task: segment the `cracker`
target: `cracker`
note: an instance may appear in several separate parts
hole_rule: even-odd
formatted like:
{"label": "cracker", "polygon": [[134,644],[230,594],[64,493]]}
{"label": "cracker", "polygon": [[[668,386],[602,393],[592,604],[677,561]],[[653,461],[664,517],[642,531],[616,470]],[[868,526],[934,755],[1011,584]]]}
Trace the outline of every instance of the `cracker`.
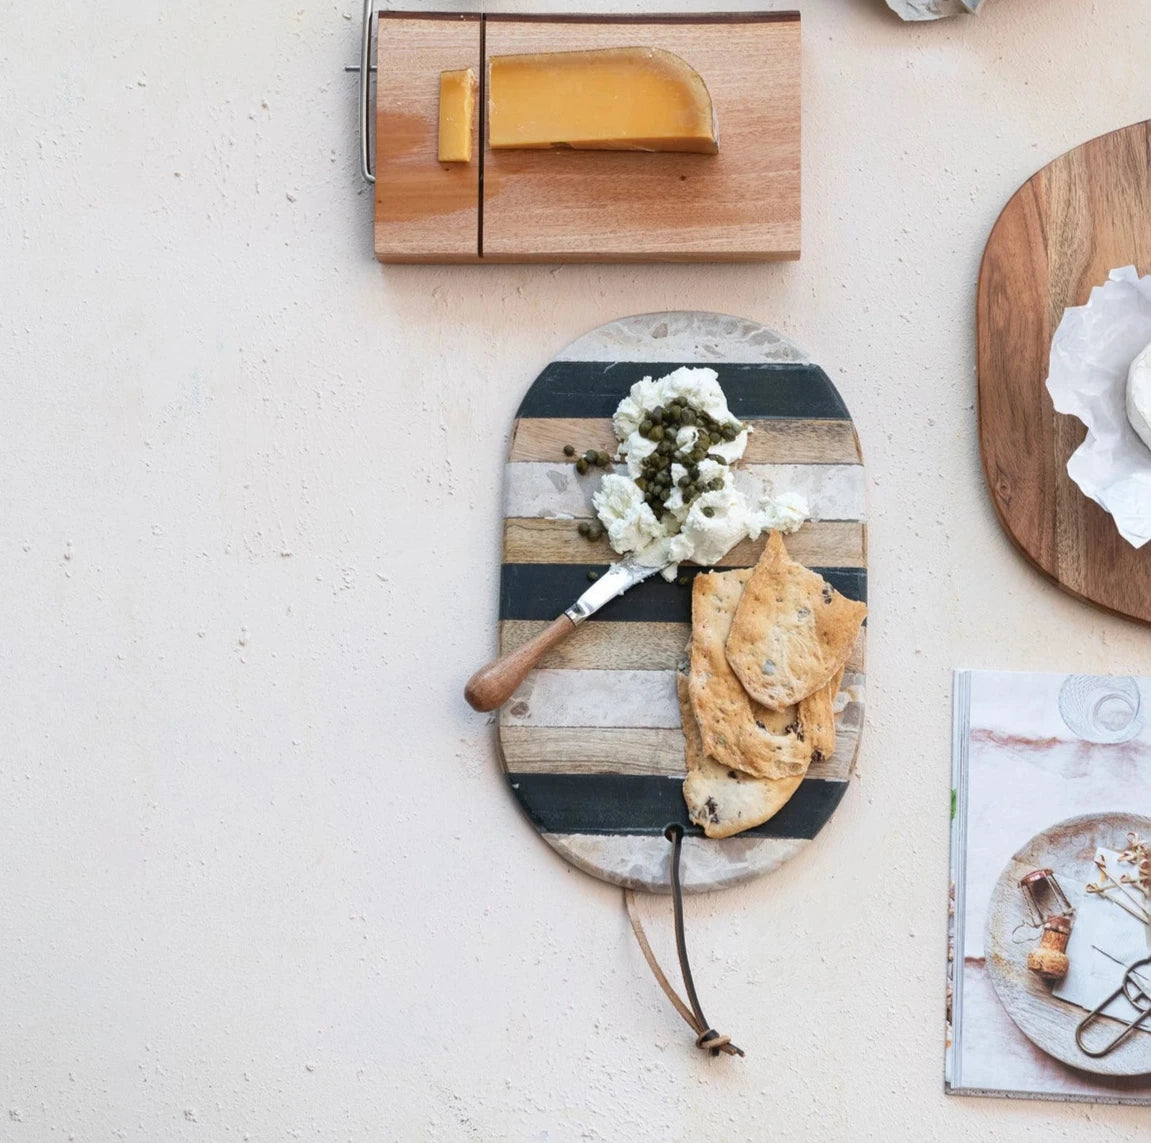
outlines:
{"label": "cracker", "polygon": [[864,604],[845,598],[819,575],[790,559],[779,533],[773,532],[739,599],[726,643],[726,659],[751,698],[771,710],[782,711],[827,686],[848,660],[867,610]]}
{"label": "cracker", "polygon": [[683,724],[687,772],[683,792],[691,820],[702,827],[707,837],[726,838],[763,823],[775,815],[791,797],[803,779],[803,774],[772,779],[756,778],[722,765],[704,752],[702,737],[691,704],[686,657],[677,673],[677,691]]}
{"label": "cracker", "polygon": [[744,568],[695,576],[692,603],[693,628],[689,683],[690,702],[701,734],[703,751],[722,766],[765,778],[803,776],[816,749],[826,756],[829,730],[833,750],[834,724],[830,706],[835,696],[818,695],[807,705],[801,703],[780,711],[768,709],[750,699],[725,657],[725,647],[744,587],[753,569]]}

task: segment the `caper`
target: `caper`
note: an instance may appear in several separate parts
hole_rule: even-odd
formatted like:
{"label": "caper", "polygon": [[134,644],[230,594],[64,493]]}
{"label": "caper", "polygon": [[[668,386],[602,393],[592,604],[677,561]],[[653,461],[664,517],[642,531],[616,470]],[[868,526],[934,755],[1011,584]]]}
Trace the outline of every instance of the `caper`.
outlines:
{"label": "caper", "polygon": [[644,419],[639,426],[639,432],[641,436],[645,438],[649,436],[653,427],[653,422],[649,419]]}
{"label": "caper", "polygon": [[689,503],[698,493],[698,489],[694,484],[689,481],[683,488],[682,496],[685,503]]}
{"label": "caper", "polygon": [[596,450],[589,450],[584,454],[583,459],[590,465],[596,464],[597,456],[598,455]]}
{"label": "caper", "polygon": [[598,580],[600,573],[596,571],[592,570],[587,572],[587,577],[589,581],[594,581]]}
{"label": "caper", "polygon": [[740,433],[733,426],[727,425],[721,431],[723,439],[729,442],[733,442]]}
{"label": "caper", "polygon": [[596,455],[596,462],[597,466],[603,468],[608,467],[611,463],[611,459],[608,453],[600,451]]}
{"label": "caper", "polygon": [[720,443],[723,438],[721,433],[713,431],[708,434],[709,441],[712,445],[716,445]]}
{"label": "caper", "polygon": [[710,518],[714,516],[715,512],[714,508],[710,506],[704,506],[701,510],[702,514],[706,517]]}
{"label": "caper", "polygon": [[591,529],[591,523],[585,520],[578,523],[577,530],[580,535],[584,537],[588,537]]}
{"label": "caper", "polygon": [[711,460],[721,465],[727,466],[729,463],[724,457],[718,454],[708,454],[707,459]]}
{"label": "caper", "polygon": [[646,491],[648,486],[647,480],[641,476],[635,480],[636,486],[642,491]]}
{"label": "caper", "polygon": [[681,420],[684,425],[690,426],[695,424],[697,420],[697,416],[694,410],[689,407],[683,410]]}
{"label": "caper", "polygon": [[691,482],[691,476],[686,474],[678,479],[677,484],[680,488],[686,488]]}
{"label": "caper", "polygon": [[677,585],[682,586],[686,586],[691,583],[690,577],[683,575],[679,575],[676,580]]}
{"label": "caper", "polygon": [[591,523],[589,530],[589,539],[595,541],[601,539],[604,534],[604,529],[602,524],[597,520]]}
{"label": "caper", "polygon": [[724,482],[722,477],[717,477],[710,481],[707,486],[708,490],[713,491],[718,491],[722,490],[724,486]]}
{"label": "caper", "polygon": [[656,406],[648,415],[650,420],[654,426],[658,426],[662,423],[664,416],[664,410],[662,406]]}
{"label": "caper", "polygon": [[688,468],[688,474],[692,480],[698,479],[699,475],[699,468],[697,464],[693,463]]}
{"label": "caper", "polygon": [[664,429],[662,423],[658,422],[655,422],[648,438],[658,442],[664,440]]}
{"label": "caper", "polygon": [[707,456],[707,451],[703,448],[695,448],[691,454],[691,459],[693,463],[697,464],[703,461]]}
{"label": "caper", "polygon": [[582,475],[587,473],[589,469],[589,463],[585,458],[581,457],[577,461],[575,466],[578,473]]}
{"label": "caper", "polygon": [[670,457],[675,452],[675,446],[673,441],[665,438],[664,440],[659,443],[657,450],[659,454]]}
{"label": "caper", "polygon": [[574,457],[576,450],[571,444],[563,445],[563,454],[567,457]]}

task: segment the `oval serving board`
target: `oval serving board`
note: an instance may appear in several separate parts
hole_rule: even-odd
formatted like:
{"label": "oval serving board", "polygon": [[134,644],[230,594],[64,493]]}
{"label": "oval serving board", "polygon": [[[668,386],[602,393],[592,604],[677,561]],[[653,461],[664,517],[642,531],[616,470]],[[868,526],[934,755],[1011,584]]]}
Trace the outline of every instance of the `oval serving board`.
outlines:
{"label": "oval serving board", "polygon": [[[795,489],[805,492],[818,519],[786,539],[789,551],[853,599],[866,597],[866,540],[863,467],[856,433],[845,405],[825,373],[790,343],[756,322],[709,313],[677,312],[628,317],[601,327],[572,344],[537,377],[517,411],[507,464],[500,604],[500,651],[515,649],[566,609],[588,585],[588,573],[616,558],[604,540],[594,544],[577,533],[578,522],[593,516],[591,497],[603,471],[580,477],[562,447],[616,451],[610,416],[636,380],[663,376],[682,364],[715,368],[733,413],[754,426],[736,481],[749,494]],[[500,712],[497,741],[509,784],[532,823],[553,847],[576,866],[608,882],[650,891],[667,891],[669,846],[663,831],[672,822],[684,826],[683,888],[697,892],[737,883],[773,869],[805,848],[840,803],[854,767],[863,721],[864,633],[853,653],[838,702],[836,753],[812,769],[791,801],[769,822],[728,840],[707,839],[688,819],[681,792],[686,763],[673,671],[690,633],[690,587],[669,584],[657,576],[610,603],[547,656]],[[741,543],[725,557],[723,567],[751,565],[761,553],[764,539]],[[681,575],[702,570],[683,564]]]}
{"label": "oval serving board", "polygon": [[1111,517],[1074,485],[1066,473],[1066,461],[1084,439],[1086,429],[1077,418],[1055,413],[1045,385],[1051,339],[1066,307],[1085,304],[1092,286],[1104,284],[1111,269],[1132,264],[1143,274],[1151,272],[1151,120],[1093,139],[1053,161],[1028,180],[1007,203],[992,231],[982,260],[977,295],[977,343],[979,427],[985,479],[1001,524],[1029,561],[1066,591],[1092,604],[1151,623],[1151,545],[1136,551],[1119,534]]}

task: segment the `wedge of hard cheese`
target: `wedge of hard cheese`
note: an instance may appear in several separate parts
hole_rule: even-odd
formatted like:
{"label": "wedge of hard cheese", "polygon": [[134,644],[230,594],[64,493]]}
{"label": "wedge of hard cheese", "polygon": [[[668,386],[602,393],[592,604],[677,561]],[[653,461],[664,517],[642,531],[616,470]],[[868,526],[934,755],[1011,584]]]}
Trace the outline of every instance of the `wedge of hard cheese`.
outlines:
{"label": "wedge of hard cheese", "polygon": [[477,82],[475,72],[470,68],[441,72],[440,81],[438,147],[437,157],[439,162],[470,162],[472,158],[472,142]]}
{"label": "wedge of hard cheese", "polygon": [[538,149],[557,148],[715,153],[718,149],[716,122],[710,94],[701,76],[677,54],[649,47],[626,48],[498,56],[491,58],[488,91],[488,145],[493,149]]}

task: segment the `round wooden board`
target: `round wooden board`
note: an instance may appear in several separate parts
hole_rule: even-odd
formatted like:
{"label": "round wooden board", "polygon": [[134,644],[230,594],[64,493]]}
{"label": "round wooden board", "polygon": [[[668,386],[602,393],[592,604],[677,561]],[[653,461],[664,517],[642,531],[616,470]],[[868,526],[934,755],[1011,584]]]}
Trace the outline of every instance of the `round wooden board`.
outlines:
{"label": "round wooden board", "polygon": [[1104,283],[1111,269],[1134,264],[1143,275],[1151,270],[1151,120],[1091,140],[1053,161],[1028,180],[1010,200],[992,230],[982,261],[977,295],[977,352],[980,437],[985,478],[1000,521],[1010,537],[1037,568],[1073,595],[1123,615],[1151,623],[1151,544],[1138,551],[1121,538],[1111,517],[1077,488],[1068,477],[1065,463],[1086,435],[1079,419],[1055,413],[1045,385],[1051,339],[1066,307],[1084,304],[1092,287]]}
{"label": "round wooden board", "polygon": [[[564,444],[615,452],[610,416],[636,380],[662,376],[683,364],[715,368],[734,413],[754,426],[736,479],[748,494],[799,488],[820,518],[786,539],[790,552],[854,599],[866,596],[866,540],[862,459],[851,418],[827,375],[791,343],[756,322],[709,313],[677,312],[633,316],[603,326],[572,344],[539,375],[522,402],[514,424],[507,468],[500,608],[500,650],[518,647],[569,606],[588,585],[587,573],[616,558],[605,541],[593,544],[576,532],[579,518],[590,518],[598,470],[580,478],[562,452]],[[613,601],[552,652],[499,713],[498,742],[509,785],[542,837],[574,865],[606,881],[645,890],[667,891],[669,846],[663,831],[673,821],[684,826],[683,884],[691,892],[735,884],[775,868],[808,845],[841,800],[855,763],[863,720],[863,633],[850,660],[840,696],[836,754],[813,767],[793,798],[773,820],[734,838],[712,841],[688,821],[682,794],[684,747],[673,672],[690,632],[690,589],[654,577]],[[725,557],[724,567],[753,565],[763,548],[762,541],[741,543]]]}
{"label": "round wooden board", "polygon": [[[1095,1060],[1080,1051],[1075,1042],[1075,1030],[1088,1012],[1052,996],[1050,987],[1027,969],[1027,954],[1035,941],[1015,943],[1011,934],[1026,917],[1025,901],[1018,884],[1022,877],[1036,868],[1083,868],[1085,880],[1092,871],[1092,860],[1099,847],[1121,848],[1129,830],[1144,836],[1151,835],[1151,819],[1126,813],[1084,815],[1064,821],[1038,834],[1014,855],[994,886],[988,911],[984,945],[988,972],[1001,1003],[1021,1031],[1043,1051],[1063,1063],[1078,1070],[1111,1077],[1136,1076],[1151,1073],[1151,1034],[1136,1033],[1109,1055]],[[1124,971],[1116,965],[1116,985]]]}

